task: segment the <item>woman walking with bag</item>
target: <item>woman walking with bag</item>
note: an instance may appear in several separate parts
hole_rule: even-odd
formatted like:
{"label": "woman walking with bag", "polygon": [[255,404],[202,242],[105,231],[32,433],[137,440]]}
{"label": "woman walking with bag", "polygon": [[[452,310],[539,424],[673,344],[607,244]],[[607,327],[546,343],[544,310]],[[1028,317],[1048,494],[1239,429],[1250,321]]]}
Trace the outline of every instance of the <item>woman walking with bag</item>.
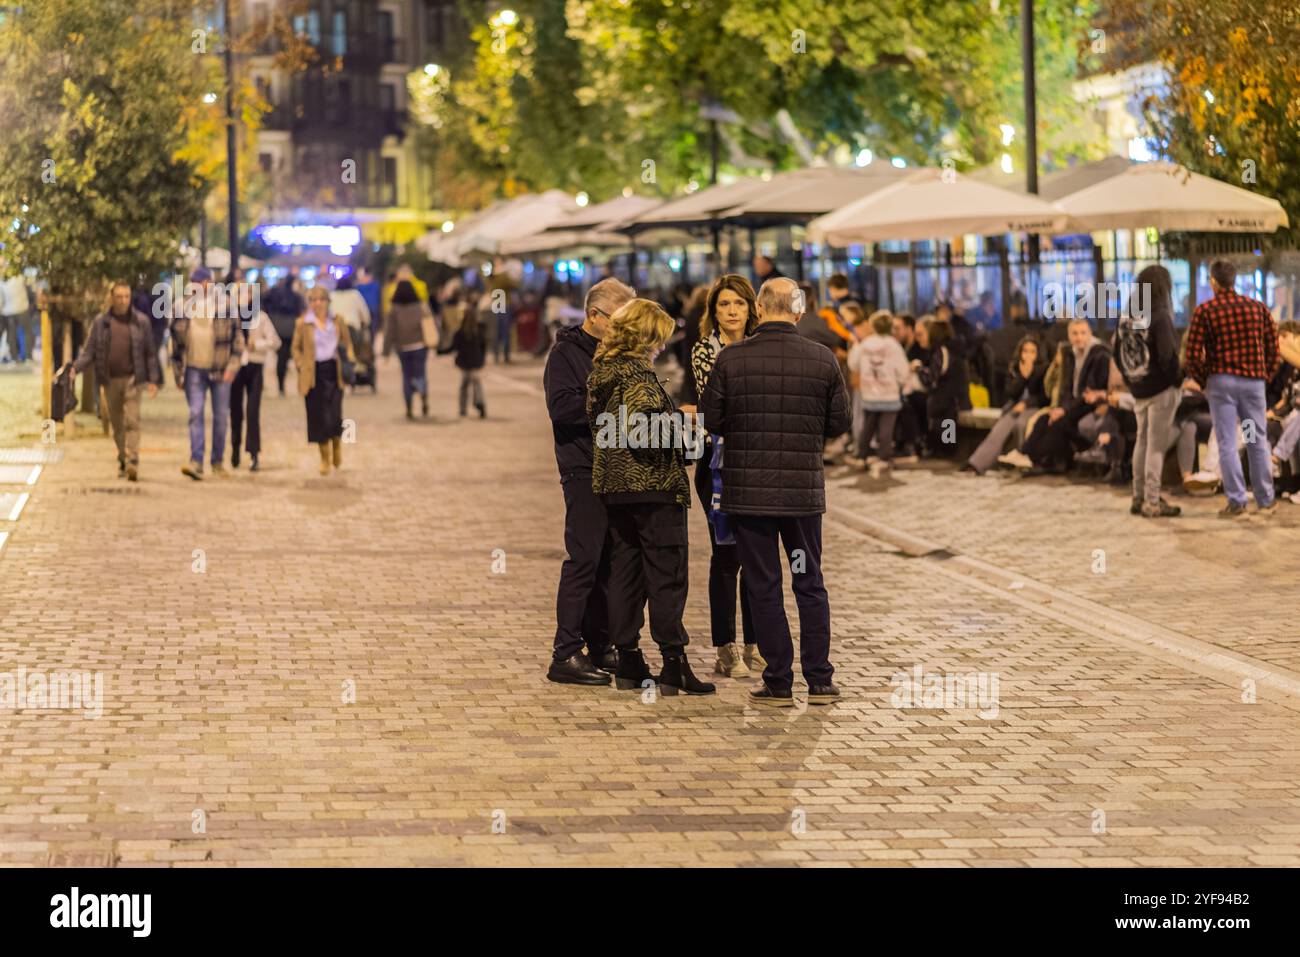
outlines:
{"label": "woman walking with bag", "polygon": [[342,404],[344,383],[344,363],[356,362],[351,340],[342,324],[332,315],[329,290],[317,284],[307,294],[308,309],[295,325],[290,349],[297,368],[298,390],[305,400],[308,440],[318,446],[320,454],[320,474],[328,474],[332,463],[335,469],[341,468]]}
{"label": "woman walking with bag", "polygon": [[588,384],[587,413],[594,437],[592,487],[605,503],[609,523],[610,561],[608,592],[609,636],[617,651],[616,686],[624,690],[642,688],[652,677],[637,643],[648,598],[651,634],[664,658],[657,684],[664,695],[714,693],[715,686],[695,678],[684,652],[689,639],[682,622],[687,596],[689,554],[686,517],[691,499],[682,450],[676,442],[653,441],[663,423],[679,415],[653,370],[653,360],[675,330],[675,321],[650,300],[634,299],[612,313],[607,332],[596,351]]}
{"label": "woman walking with bag", "polygon": [[437,344],[436,328],[428,303],[421,299],[412,282],[403,280],[398,282],[393,293],[386,321],[383,353],[386,358],[398,350],[401,365],[403,394],[407,419],[413,418],[412,405],[413,396],[418,393],[422,401],[422,415],[427,417],[429,413],[427,374],[427,358],[430,344]]}
{"label": "woman walking with bag", "polygon": [[[723,441],[708,436],[702,455],[695,464],[695,490],[705,512],[712,551],[709,572],[709,593],[711,637],[716,654],[714,673],[742,679],[755,670],[760,674],[766,667],[766,662],[758,651],[736,545],[725,529],[720,542],[716,514],[712,506],[723,453]],[[736,274],[726,274],[717,279],[704,297],[699,323],[699,336],[691,350],[690,359],[697,394],[703,393],[717,357],[723,348],[750,335],[758,323],[755,294],[748,280]],[[738,586],[743,652],[736,648],[736,615]],[[696,413],[696,406],[682,406],[682,412]]]}

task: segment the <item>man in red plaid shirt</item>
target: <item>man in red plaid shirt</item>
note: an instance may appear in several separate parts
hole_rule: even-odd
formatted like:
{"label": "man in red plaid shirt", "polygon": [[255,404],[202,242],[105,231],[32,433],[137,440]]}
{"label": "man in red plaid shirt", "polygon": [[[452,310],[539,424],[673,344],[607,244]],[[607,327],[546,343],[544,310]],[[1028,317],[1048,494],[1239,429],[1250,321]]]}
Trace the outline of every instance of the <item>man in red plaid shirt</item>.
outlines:
{"label": "man in red plaid shirt", "polygon": [[1188,377],[1185,388],[1203,389],[1208,397],[1219,454],[1222,482],[1229,502],[1219,516],[1232,519],[1246,515],[1246,488],[1237,449],[1238,424],[1245,438],[1251,479],[1259,514],[1269,515],[1276,507],[1266,426],[1266,384],[1280,364],[1276,326],[1263,303],[1235,293],[1236,268],[1230,261],[1218,260],[1211,265],[1211,284],[1215,294],[1212,300],[1199,305],[1194,312],[1186,339],[1185,366]]}

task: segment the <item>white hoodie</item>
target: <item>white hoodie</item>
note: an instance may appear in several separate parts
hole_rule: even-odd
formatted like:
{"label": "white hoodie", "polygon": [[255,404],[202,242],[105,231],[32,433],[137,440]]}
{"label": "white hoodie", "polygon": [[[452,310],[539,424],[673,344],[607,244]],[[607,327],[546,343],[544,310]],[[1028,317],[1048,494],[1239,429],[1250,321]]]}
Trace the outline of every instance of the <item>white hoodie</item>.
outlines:
{"label": "white hoodie", "polygon": [[849,369],[859,376],[858,388],[865,408],[886,411],[899,409],[901,405],[901,394],[910,372],[910,367],[904,351],[896,339],[889,335],[874,334],[853,345],[847,360]]}

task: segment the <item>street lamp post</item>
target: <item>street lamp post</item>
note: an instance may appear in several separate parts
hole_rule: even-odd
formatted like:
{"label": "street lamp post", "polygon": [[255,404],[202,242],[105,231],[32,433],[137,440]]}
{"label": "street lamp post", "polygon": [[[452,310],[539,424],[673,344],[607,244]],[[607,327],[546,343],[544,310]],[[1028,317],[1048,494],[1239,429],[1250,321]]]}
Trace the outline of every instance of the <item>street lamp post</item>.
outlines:
{"label": "street lamp post", "polygon": [[[1035,46],[1033,16],[1034,12],[1033,0],[1021,0],[1021,23],[1022,57],[1024,84],[1026,191],[1033,195],[1038,195],[1038,160],[1036,130],[1036,103]],[[1028,238],[1028,249],[1031,262],[1036,263],[1039,258],[1039,240],[1037,234],[1030,234]]]}
{"label": "street lamp post", "polygon": [[223,22],[225,30],[224,61],[226,80],[225,100],[228,195],[228,247],[230,255],[230,273],[237,269],[239,260],[238,224],[237,150],[235,121],[233,105],[235,77],[233,63],[233,24],[231,19],[230,0],[223,0]]}

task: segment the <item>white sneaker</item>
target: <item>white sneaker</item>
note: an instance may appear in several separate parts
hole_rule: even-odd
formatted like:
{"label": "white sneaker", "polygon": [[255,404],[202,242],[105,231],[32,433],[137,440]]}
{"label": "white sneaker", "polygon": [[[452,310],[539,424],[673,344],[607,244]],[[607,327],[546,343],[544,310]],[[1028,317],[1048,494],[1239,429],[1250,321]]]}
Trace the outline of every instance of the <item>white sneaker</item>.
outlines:
{"label": "white sneaker", "polygon": [[727,677],[738,678],[744,678],[749,676],[749,671],[734,642],[718,647],[714,668],[714,672]]}
{"label": "white sneaker", "polygon": [[756,644],[744,644],[743,649],[743,659],[745,664],[751,672],[756,672],[760,674],[766,669],[767,663],[760,653]]}
{"label": "white sneaker", "polygon": [[1033,463],[1029,457],[1019,450],[1013,450],[998,457],[1000,463],[1020,469],[1033,469]]}

